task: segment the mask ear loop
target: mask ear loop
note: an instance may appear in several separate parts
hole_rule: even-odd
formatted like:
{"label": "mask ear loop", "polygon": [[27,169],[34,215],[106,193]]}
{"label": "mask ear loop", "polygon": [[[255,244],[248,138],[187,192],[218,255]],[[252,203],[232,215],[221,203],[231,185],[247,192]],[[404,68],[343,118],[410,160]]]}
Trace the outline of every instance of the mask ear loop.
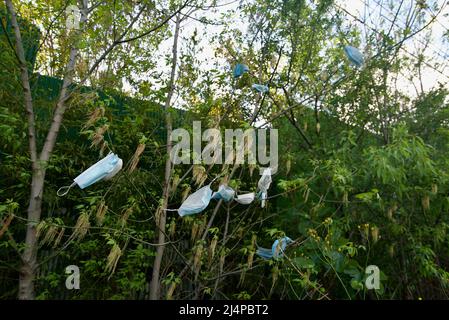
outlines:
{"label": "mask ear loop", "polygon": [[60,197],[65,196],[69,191],[72,187],[76,185],[76,182],[74,182],[69,186],[64,186],[58,189],[57,194]]}

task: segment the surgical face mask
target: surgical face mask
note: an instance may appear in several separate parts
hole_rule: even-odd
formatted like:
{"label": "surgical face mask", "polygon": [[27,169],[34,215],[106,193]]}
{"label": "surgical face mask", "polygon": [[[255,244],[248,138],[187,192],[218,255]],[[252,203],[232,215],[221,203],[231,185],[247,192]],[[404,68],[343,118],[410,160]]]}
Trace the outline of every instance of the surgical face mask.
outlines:
{"label": "surgical face mask", "polygon": [[364,62],[364,58],[360,51],[356,48],[348,45],[344,47],[344,52],[345,50],[346,55],[352,64],[358,67],[360,67],[362,66]]}
{"label": "surgical face mask", "polygon": [[271,176],[271,170],[270,168],[266,168],[258,182],[258,189],[260,190],[260,194],[261,204],[262,208],[265,207],[265,203],[267,198],[268,198],[268,190],[272,181]]}
{"label": "surgical face mask", "polygon": [[198,213],[204,210],[208,205],[211,199],[212,195],[212,191],[209,184],[202,188],[201,188],[192,194],[183,202],[181,206],[178,210],[178,214],[182,217],[186,215],[190,215]]}
{"label": "surgical face mask", "polygon": [[256,254],[265,259],[270,259],[274,258],[277,259],[282,258],[286,248],[288,244],[292,243],[294,241],[290,238],[288,237],[284,237],[275,241],[274,242],[271,249],[263,248],[259,247],[256,252]]}
{"label": "surgical face mask", "polygon": [[122,168],[123,162],[116,154],[110,153],[104,158],[93,165],[76,177],[71,185],[60,188],[57,193],[59,197],[60,196],[66,195],[72,186],[77,185],[82,189],[83,189],[103,179],[109,180]]}
{"label": "surgical face mask", "polygon": [[272,253],[274,258],[280,258],[282,257],[287,245],[293,242],[294,241],[290,238],[288,237],[284,237],[280,239],[275,241],[272,246]]}
{"label": "surgical face mask", "polygon": [[252,88],[261,93],[265,93],[269,91],[269,90],[268,86],[263,85],[259,84],[254,84],[253,83]]}
{"label": "surgical face mask", "polygon": [[119,159],[116,165],[115,165],[113,170],[102,179],[107,181],[110,180],[122,169],[123,165],[123,160],[119,158]]}
{"label": "surgical face mask", "polygon": [[249,67],[247,65],[238,63],[240,64],[238,64],[236,65],[233,72],[234,78],[237,78],[243,75],[244,73],[249,71]]}
{"label": "surgical face mask", "polygon": [[227,186],[223,185],[220,185],[218,191],[213,193],[212,198],[217,200],[222,199],[226,202],[227,202],[231,201],[234,197],[235,191],[231,188]]}
{"label": "surgical face mask", "polygon": [[255,193],[248,193],[246,194],[238,195],[234,200],[239,203],[245,205],[247,205],[253,202],[255,198]]}

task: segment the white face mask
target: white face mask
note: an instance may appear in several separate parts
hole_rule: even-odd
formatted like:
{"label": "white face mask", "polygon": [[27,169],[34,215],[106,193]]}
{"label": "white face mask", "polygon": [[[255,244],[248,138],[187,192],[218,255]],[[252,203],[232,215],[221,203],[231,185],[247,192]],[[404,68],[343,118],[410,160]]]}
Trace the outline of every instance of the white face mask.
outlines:
{"label": "white face mask", "polygon": [[246,205],[247,205],[253,202],[255,197],[255,193],[248,193],[246,194],[238,195],[236,199],[235,197],[235,201],[241,204]]}
{"label": "white face mask", "polygon": [[66,195],[72,186],[77,185],[82,189],[83,189],[103,179],[109,180],[122,168],[123,162],[116,154],[110,153],[104,158],[99,161],[93,165],[76,177],[71,185],[60,188],[57,193],[59,197],[60,196]]}
{"label": "white face mask", "polygon": [[258,182],[258,189],[260,190],[261,194],[261,208],[265,207],[265,203],[268,196],[268,190],[272,181],[271,176],[271,170],[270,168],[266,168]]}

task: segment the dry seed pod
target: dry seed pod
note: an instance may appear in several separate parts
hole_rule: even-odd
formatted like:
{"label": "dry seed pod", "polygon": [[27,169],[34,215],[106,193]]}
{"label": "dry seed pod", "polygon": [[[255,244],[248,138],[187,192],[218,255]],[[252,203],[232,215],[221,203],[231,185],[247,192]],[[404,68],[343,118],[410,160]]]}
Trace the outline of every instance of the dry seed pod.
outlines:
{"label": "dry seed pod", "polygon": [[42,239],[42,244],[49,243],[53,242],[53,241],[55,237],[58,233],[58,229],[56,226],[52,225],[47,229],[47,231],[43,240]]}
{"label": "dry seed pod", "polygon": [[273,289],[278,279],[279,271],[278,267],[276,265],[274,268],[273,266],[272,273],[272,289]]}
{"label": "dry seed pod", "polygon": [[393,217],[393,209],[391,208],[390,207],[387,211],[387,216],[391,221]]}
{"label": "dry seed pod", "polygon": [[90,227],[89,215],[85,212],[83,212],[79,217],[76,224],[74,228],[74,233],[73,231],[72,236],[74,239],[78,239],[80,240],[85,236],[87,232]]}
{"label": "dry seed pod", "polygon": [[209,261],[210,263],[213,259],[215,254],[215,250],[218,242],[218,237],[214,236],[212,240],[211,241],[209,248]]}
{"label": "dry seed pod", "polygon": [[428,209],[429,211],[430,205],[430,197],[427,195],[426,195],[421,199],[423,210],[427,211]]}
{"label": "dry seed pod", "polygon": [[394,246],[393,244],[389,246],[389,255],[392,259],[394,257],[395,251]]}
{"label": "dry seed pod", "polygon": [[172,282],[167,292],[166,298],[168,299],[166,300],[172,300],[172,297],[177,285],[175,282]]}
{"label": "dry seed pod", "polygon": [[169,229],[169,233],[170,237],[173,237],[175,233],[176,229],[176,223],[174,219],[170,224]]}
{"label": "dry seed pod", "polygon": [[201,236],[205,228],[207,223],[206,219],[206,215],[204,215],[203,218],[198,227],[198,236]]}
{"label": "dry seed pod", "polygon": [[247,261],[247,268],[250,269],[252,268],[254,257],[255,251],[251,250],[249,253]]}
{"label": "dry seed pod", "polygon": [[318,121],[316,124],[316,131],[318,135],[320,132],[320,124]]}
{"label": "dry seed pod", "polygon": [[103,199],[98,206],[96,214],[96,218],[97,224],[101,226],[104,221],[105,214],[107,213],[108,207],[109,206],[105,205],[105,201]]}
{"label": "dry seed pod", "polygon": [[57,247],[61,241],[65,231],[65,230],[64,226],[60,231],[55,241],[54,242],[53,247]]}
{"label": "dry seed pod", "polygon": [[378,241],[379,237],[379,228],[376,226],[371,228],[371,236],[373,240],[374,244],[375,243]]}
{"label": "dry seed pod", "polygon": [[257,239],[257,235],[255,234],[252,235],[251,244],[251,248],[254,249],[255,249]]}
{"label": "dry seed pod", "polygon": [[171,191],[173,194],[176,190],[178,186],[180,179],[179,175],[174,175],[172,181]]}
{"label": "dry seed pod", "polygon": [[437,194],[438,192],[438,185],[436,184],[432,184],[432,192],[433,194]]}
{"label": "dry seed pod", "polygon": [[201,244],[199,244],[196,248],[194,257],[193,266],[194,269],[196,274],[198,274],[200,270],[201,266],[201,260],[203,252],[203,245]]}
{"label": "dry seed pod", "polygon": [[220,256],[220,267],[222,268],[224,266],[226,255],[224,251],[221,251]]}
{"label": "dry seed pod", "polygon": [[94,109],[89,116],[89,117],[86,123],[83,127],[83,130],[90,127],[98,120],[102,117],[104,116],[105,109],[103,108],[105,107],[100,107]]}
{"label": "dry seed pod", "polygon": [[41,220],[38,224],[36,228],[36,237],[38,240],[43,231],[45,231],[47,228],[48,227],[46,222],[45,220]]}
{"label": "dry seed pod", "polygon": [[196,185],[200,185],[204,183],[204,182],[207,178],[206,170],[203,166],[199,165],[194,165],[193,168],[193,180],[195,181]]}
{"label": "dry seed pod", "polygon": [[114,244],[107,258],[107,260],[106,271],[111,272],[111,274],[115,272],[115,269],[119,260],[121,256],[122,252],[119,246],[115,243]]}
{"label": "dry seed pod", "polygon": [[195,241],[198,234],[198,229],[199,227],[197,223],[195,222],[193,222],[191,232],[191,240],[194,241]]}
{"label": "dry seed pod", "polygon": [[349,202],[348,199],[348,193],[346,190],[343,195],[343,199],[342,200],[345,206],[347,206]]}
{"label": "dry seed pod", "polygon": [[132,206],[128,208],[127,208],[121,217],[120,222],[122,227],[124,227],[125,226],[130,215],[132,214],[133,210],[133,206]]}
{"label": "dry seed pod", "polygon": [[92,138],[91,148],[93,147],[97,147],[104,142],[104,135],[107,130],[109,126],[109,125],[106,124],[96,130]]}
{"label": "dry seed pod", "polygon": [[145,149],[145,144],[140,143],[137,147],[136,150],[131,159],[130,164],[128,171],[129,173],[133,172],[136,168],[140,159],[141,154],[142,154]]}
{"label": "dry seed pod", "polygon": [[187,186],[184,190],[182,194],[182,201],[183,203],[189,194],[191,190],[191,187],[189,186]]}

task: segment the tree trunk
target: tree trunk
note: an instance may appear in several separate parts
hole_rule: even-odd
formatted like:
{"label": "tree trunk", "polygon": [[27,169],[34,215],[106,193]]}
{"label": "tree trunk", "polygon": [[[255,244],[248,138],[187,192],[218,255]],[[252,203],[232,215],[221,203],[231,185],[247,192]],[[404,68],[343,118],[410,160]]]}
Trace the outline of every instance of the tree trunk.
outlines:
{"label": "tree trunk", "polygon": [[30,200],[28,210],[28,220],[26,232],[25,249],[22,255],[22,265],[20,269],[19,286],[19,293],[18,298],[21,300],[31,300],[35,298],[34,285],[34,281],[37,268],[37,249],[36,226],[40,220],[41,212],[42,199],[44,184],[45,170],[40,168],[35,169],[37,170],[33,170]]}
{"label": "tree trunk", "polygon": [[[42,201],[45,179],[46,165],[53,151],[66,107],[65,105],[68,95],[68,89],[72,82],[74,68],[78,51],[76,46],[72,47],[67,65],[62,87],[47,137],[40,156],[37,155],[36,140],[35,119],[27,65],[25,58],[20,29],[17,19],[15,8],[11,0],[4,0],[11,17],[11,23],[14,31],[15,43],[15,51],[19,63],[21,74],[21,84],[23,89],[24,101],[28,122],[28,134],[30,157],[32,168],[32,177],[30,199],[27,214],[27,224],[25,244],[25,248],[21,257],[22,261],[19,278],[19,291],[18,298],[22,300],[30,300],[35,298],[34,282],[37,269],[37,249],[36,226],[40,222],[42,207]],[[84,23],[87,17],[88,0],[80,0],[80,5],[82,6],[80,23]]]}
{"label": "tree trunk", "polygon": [[165,238],[166,212],[170,191],[171,170],[172,166],[170,155],[172,148],[172,142],[170,141],[170,137],[172,130],[172,121],[170,111],[171,100],[173,95],[177,60],[177,50],[181,18],[178,13],[176,21],[174,38],[172,52],[172,65],[171,74],[168,86],[169,89],[165,103],[166,126],[167,136],[167,157],[165,165],[165,171],[162,208],[159,211],[160,216],[158,226],[159,232],[158,241],[158,245],[155,258],[150,289],[150,300],[158,300],[160,297],[160,280],[159,282],[161,264],[165,247]]}

